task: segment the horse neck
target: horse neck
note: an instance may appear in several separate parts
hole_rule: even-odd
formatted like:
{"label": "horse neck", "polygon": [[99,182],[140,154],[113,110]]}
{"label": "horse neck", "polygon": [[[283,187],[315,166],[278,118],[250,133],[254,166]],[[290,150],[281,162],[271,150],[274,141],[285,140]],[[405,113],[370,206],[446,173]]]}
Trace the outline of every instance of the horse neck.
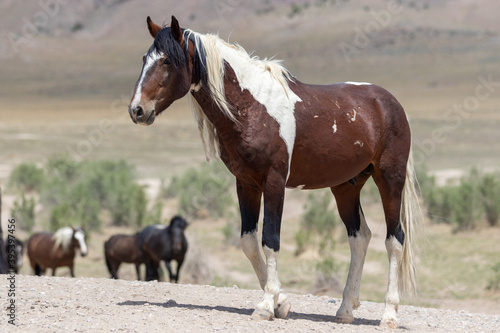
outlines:
{"label": "horse neck", "polygon": [[[203,112],[208,119],[215,128],[219,137],[223,137],[229,134],[232,134],[237,131],[237,127],[234,121],[228,118],[224,113],[217,105],[214,101],[207,89],[201,89],[197,92],[192,92],[192,95],[197,102],[200,106]],[[233,90],[240,89],[228,83],[227,76],[224,79],[224,83],[226,95],[230,95]],[[236,102],[228,99],[228,103],[233,107],[237,107]]]}

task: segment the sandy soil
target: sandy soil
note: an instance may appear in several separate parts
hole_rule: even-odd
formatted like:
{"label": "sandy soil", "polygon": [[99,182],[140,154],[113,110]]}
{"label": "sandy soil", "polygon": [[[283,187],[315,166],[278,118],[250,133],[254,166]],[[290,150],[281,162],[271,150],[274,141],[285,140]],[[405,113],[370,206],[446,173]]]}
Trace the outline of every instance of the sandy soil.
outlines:
{"label": "sandy soil", "polygon": [[[358,332],[391,331],[378,327],[384,304],[361,302],[361,306],[355,313],[356,318],[353,324],[335,324],[334,315],[340,304],[340,300],[322,296],[288,294],[293,306],[288,318],[269,321],[257,321],[250,319],[254,305],[259,302],[262,295],[261,291],[240,289],[235,286],[231,288],[218,288],[210,286],[130,281],[93,278],[38,277],[16,275],[16,327],[7,324],[8,312],[5,305],[9,300],[3,292],[1,296],[2,308],[0,331],[17,332],[163,332],[293,332],[334,331]],[[497,332],[500,325],[500,316],[406,306],[400,306],[399,312],[400,326],[395,332],[409,331],[418,332]]]}

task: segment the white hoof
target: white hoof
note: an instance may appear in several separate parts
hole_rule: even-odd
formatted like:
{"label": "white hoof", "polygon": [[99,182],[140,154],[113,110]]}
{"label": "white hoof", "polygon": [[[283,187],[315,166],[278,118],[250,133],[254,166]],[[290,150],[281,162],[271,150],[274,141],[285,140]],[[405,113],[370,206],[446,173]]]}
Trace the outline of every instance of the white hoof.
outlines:
{"label": "white hoof", "polygon": [[268,321],[272,319],[274,314],[271,312],[265,309],[262,309],[256,308],[252,314],[252,319],[257,320],[268,320]]}
{"label": "white hoof", "polygon": [[278,318],[283,319],[287,317],[289,312],[291,308],[291,304],[288,300],[284,299],[286,300],[281,304],[278,304],[278,306],[274,311],[275,317]]}
{"label": "white hoof", "polygon": [[396,318],[384,318],[381,320],[380,327],[394,329],[398,328],[398,322]]}

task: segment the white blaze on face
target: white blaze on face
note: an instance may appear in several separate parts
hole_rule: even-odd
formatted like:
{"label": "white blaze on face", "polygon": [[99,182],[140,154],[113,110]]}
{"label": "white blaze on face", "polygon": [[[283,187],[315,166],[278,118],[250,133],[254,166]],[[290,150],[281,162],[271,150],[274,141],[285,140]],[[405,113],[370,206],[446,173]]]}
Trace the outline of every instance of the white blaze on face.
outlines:
{"label": "white blaze on face", "polygon": [[163,55],[162,53],[152,52],[149,55],[145,54],[145,63],[142,70],[141,75],[139,79],[134,97],[131,104],[131,107],[134,108],[138,106],[141,100],[142,90],[142,85],[145,78],[148,72],[158,59],[160,59]]}
{"label": "white blaze on face", "polygon": [[77,230],[74,235],[74,238],[79,242],[81,254],[84,255],[88,254],[87,253],[87,246],[85,240],[85,235],[83,231],[79,230]]}
{"label": "white blaze on face", "polygon": [[[249,91],[256,101],[265,106],[268,114],[278,122],[279,126],[279,134],[286,144],[289,162],[289,170],[293,150],[296,132],[296,122],[294,114],[295,103],[303,101],[291,89],[285,90],[283,86],[275,79],[271,76],[269,71],[260,66],[249,64],[247,59],[231,48],[225,45],[221,45],[220,51],[222,58],[228,62],[234,71],[238,80],[240,87]],[[287,179],[290,171],[288,170]]]}

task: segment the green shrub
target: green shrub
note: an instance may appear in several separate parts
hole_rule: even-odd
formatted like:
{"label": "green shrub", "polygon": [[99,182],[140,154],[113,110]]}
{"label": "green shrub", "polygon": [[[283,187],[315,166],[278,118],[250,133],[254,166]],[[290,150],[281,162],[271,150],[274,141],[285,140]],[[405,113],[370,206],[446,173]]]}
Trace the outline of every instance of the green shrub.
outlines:
{"label": "green shrub", "polygon": [[200,218],[208,215],[217,218],[226,216],[230,210],[234,209],[235,205],[233,197],[234,178],[227,169],[219,163],[213,162],[209,164],[205,163],[199,168],[189,168],[184,174],[179,177],[173,177],[170,184],[164,191],[163,195],[166,197],[173,197],[178,198],[180,213],[190,218]]}
{"label": "green shrub", "polygon": [[498,262],[492,267],[493,275],[490,279],[489,283],[487,287],[488,290],[496,290],[494,291],[500,290],[500,262]]}
{"label": "green shrub", "polygon": [[429,217],[435,221],[440,222],[448,223],[454,226],[455,231],[461,231],[475,228],[479,220],[484,216],[491,226],[497,225],[500,217],[500,180],[498,174],[487,173],[483,173],[474,168],[466,175],[462,176],[456,184],[448,184],[444,186],[437,186],[434,176],[429,176],[427,172],[419,175],[421,191],[423,198],[428,210]]}
{"label": "green shrub", "polygon": [[478,186],[485,212],[487,220],[490,226],[497,226],[500,216],[500,180],[498,174],[486,174],[480,179]]}
{"label": "green shrub", "polygon": [[34,197],[26,198],[25,193],[23,192],[20,199],[14,202],[14,206],[11,210],[11,216],[16,220],[16,224],[23,230],[31,232],[35,222],[35,202]]}
{"label": "green shrub", "polygon": [[124,161],[112,161],[106,160],[77,162],[65,155],[55,155],[50,158],[45,166],[45,173],[40,169],[41,173],[46,178],[37,189],[41,202],[48,212],[49,217],[48,226],[50,230],[55,230],[62,226],[73,225],[85,225],[88,230],[98,230],[102,224],[101,217],[105,211],[111,218],[111,223],[115,225],[127,225],[142,226],[146,217],[146,208],[147,202],[146,195],[142,186],[136,184],[134,168]]}
{"label": "green shrub", "polygon": [[320,254],[334,247],[334,240],[333,233],[338,223],[336,211],[329,207],[333,196],[330,191],[326,190],[324,191],[316,191],[309,193],[304,207],[305,211],[300,223],[301,224],[301,228],[295,236],[296,243],[297,247],[296,251],[296,255],[298,255],[304,251],[312,243],[318,244]]}
{"label": "green shrub", "polygon": [[34,163],[21,163],[13,169],[10,175],[9,186],[17,190],[28,192],[32,191],[36,191],[40,189],[44,180],[44,173],[42,169],[37,167]]}

